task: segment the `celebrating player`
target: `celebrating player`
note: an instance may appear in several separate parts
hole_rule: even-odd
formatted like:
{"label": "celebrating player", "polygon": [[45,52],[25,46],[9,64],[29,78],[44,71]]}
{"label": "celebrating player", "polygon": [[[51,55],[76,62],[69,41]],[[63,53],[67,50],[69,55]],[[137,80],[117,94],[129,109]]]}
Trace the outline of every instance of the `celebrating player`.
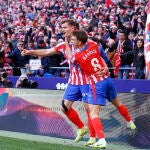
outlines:
{"label": "celebrating player", "polygon": [[[98,138],[99,140],[95,143],[89,146],[93,147],[106,148],[106,142],[103,131],[102,123],[101,123],[99,115],[101,107],[106,105],[106,99],[114,105],[125,119],[127,122],[127,127],[131,129],[135,129],[136,127],[131,118],[130,114],[129,114],[127,109],[124,104],[121,103],[117,96],[117,93],[111,78],[110,78],[108,72],[106,75],[106,73],[108,69],[106,64],[100,55],[97,44],[92,43],[88,43],[87,41],[88,37],[86,33],[86,32],[79,30],[72,32],[72,36],[71,41],[76,49],[80,49],[80,52],[73,54],[68,45],[67,47],[69,60],[76,65],[80,66],[82,72],[84,72],[87,76],[90,82],[90,88],[88,100],[91,120]],[[96,72],[101,72],[101,76],[100,74]]]}
{"label": "celebrating player", "polygon": [[[77,136],[75,140],[75,142],[79,142],[83,137],[87,132],[88,134],[88,129],[84,124],[79,117],[78,113],[72,107],[72,105],[74,102],[75,101],[83,99],[86,110],[87,115],[88,119],[88,124],[90,133],[90,137],[95,137],[95,131],[91,122],[91,119],[90,119],[88,107],[87,100],[89,89],[88,81],[87,78],[83,72],[81,71],[79,66],[71,63],[69,64],[70,68],[70,75],[69,77],[67,89],[65,91],[62,102],[62,109],[63,113],[67,116],[67,118],[71,121],[78,127]],[[63,43],[61,43],[54,47],[50,49],[32,50],[27,50],[23,49],[22,51],[22,55],[27,55],[44,56],[48,56],[62,52],[66,57],[66,46],[65,42]],[[76,30],[77,23],[73,20],[72,19],[69,19],[62,21],[61,25],[63,34],[65,38],[66,38],[68,42],[70,41],[72,32],[75,30]],[[86,144],[86,145],[90,143],[90,144],[95,142],[95,139],[90,138],[90,139]],[[75,53],[75,50],[73,46],[71,44],[70,47],[71,48],[73,53]]]}

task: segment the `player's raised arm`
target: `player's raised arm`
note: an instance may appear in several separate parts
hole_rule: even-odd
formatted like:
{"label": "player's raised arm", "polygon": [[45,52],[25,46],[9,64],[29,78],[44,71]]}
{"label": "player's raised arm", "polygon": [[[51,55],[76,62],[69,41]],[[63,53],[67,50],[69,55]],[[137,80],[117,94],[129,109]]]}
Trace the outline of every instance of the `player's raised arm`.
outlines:
{"label": "player's raised arm", "polygon": [[40,56],[44,56],[42,57],[53,55],[59,53],[55,51],[55,48],[49,48],[51,49],[46,49],[34,50],[30,50],[22,49],[22,50],[21,54],[24,56],[27,55]]}

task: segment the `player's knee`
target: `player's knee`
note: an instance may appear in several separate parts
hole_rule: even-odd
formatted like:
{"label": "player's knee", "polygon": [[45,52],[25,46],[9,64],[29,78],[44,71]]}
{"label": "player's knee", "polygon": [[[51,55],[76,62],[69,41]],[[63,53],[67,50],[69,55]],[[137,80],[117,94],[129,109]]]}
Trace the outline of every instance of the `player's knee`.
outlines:
{"label": "player's knee", "polygon": [[61,109],[63,112],[67,112],[68,110],[67,106],[65,104],[63,99],[62,101]]}
{"label": "player's knee", "polygon": [[84,107],[87,112],[91,111],[89,110],[89,106],[88,103],[84,103]]}

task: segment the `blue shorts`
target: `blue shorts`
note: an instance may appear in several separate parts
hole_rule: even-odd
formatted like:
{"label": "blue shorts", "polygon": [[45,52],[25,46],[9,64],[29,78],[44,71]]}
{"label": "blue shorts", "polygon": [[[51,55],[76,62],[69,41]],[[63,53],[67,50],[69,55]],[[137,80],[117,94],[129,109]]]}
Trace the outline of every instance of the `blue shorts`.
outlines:
{"label": "blue shorts", "polygon": [[106,105],[106,99],[110,102],[112,102],[117,96],[117,92],[115,88],[114,84],[111,78],[109,77],[104,80],[100,82],[99,82],[92,86],[91,84],[90,87],[89,92],[88,103],[91,104],[96,104],[104,106]]}
{"label": "blue shorts", "polygon": [[83,101],[87,103],[88,101],[89,87],[89,85],[88,84],[82,85],[74,85],[68,84],[67,89],[65,91],[63,98],[65,100],[73,101],[77,101],[80,100],[80,102],[83,98]]}

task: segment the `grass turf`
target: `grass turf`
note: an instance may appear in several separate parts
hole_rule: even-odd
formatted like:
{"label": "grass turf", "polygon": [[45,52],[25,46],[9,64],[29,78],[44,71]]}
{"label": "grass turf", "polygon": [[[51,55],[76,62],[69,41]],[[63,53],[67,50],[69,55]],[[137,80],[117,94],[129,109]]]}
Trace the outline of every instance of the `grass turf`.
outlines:
{"label": "grass turf", "polygon": [[[78,143],[74,143],[74,140],[68,139],[57,138],[45,136],[28,134],[15,132],[6,131],[0,130],[0,150],[91,150],[93,149],[84,146],[84,142],[86,141],[82,141]],[[107,148],[107,150],[141,150],[128,146],[117,144],[108,143]]]}
{"label": "grass turf", "polygon": [[56,144],[48,143],[36,141],[31,141],[18,139],[14,138],[4,137],[0,137],[0,150],[86,150],[86,148],[75,147],[70,145],[66,145]]}

